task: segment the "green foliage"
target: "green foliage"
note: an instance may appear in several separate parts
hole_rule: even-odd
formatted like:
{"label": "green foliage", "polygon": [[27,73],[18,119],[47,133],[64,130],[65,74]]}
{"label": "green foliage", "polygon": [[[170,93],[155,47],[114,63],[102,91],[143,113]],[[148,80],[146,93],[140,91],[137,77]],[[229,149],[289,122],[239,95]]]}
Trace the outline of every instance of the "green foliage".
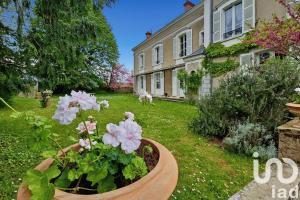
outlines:
{"label": "green foliage", "polygon": [[228,58],[226,61],[222,62],[214,62],[210,59],[204,59],[202,63],[203,67],[207,70],[208,73],[215,77],[217,77],[227,73],[239,67],[239,63],[233,60]]}
{"label": "green foliage", "polygon": [[102,193],[114,190],[117,188],[116,184],[114,182],[114,177],[112,175],[108,175],[107,177],[102,180],[98,182],[97,192],[100,193]]}
{"label": "green foliage", "polygon": [[[235,69],[239,66],[239,63],[229,58],[239,54],[247,52],[252,49],[257,47],[258,46],[254,44],[242,43],[235,44],[231,46],[227,47],[225,46],[221,43],[212,43],[205,49],[206,57],[202,62],[203,67],[205,68],[207,72],[216,77],[220,76],[226,73]],[[226,61],[222,62],[214,62],[213,60],[214,58],[218,58],[220,57],[228,57]]]}
{"label": "green foliage", "polygon": [[202,76],[203,78],[204,72],[201,70],[196,71],[198,72],[194,72],[194,71],[189,74],[184,70],[179,70],[177,77],[177,78],[183,83],[179,86],[187,92],[185,93],[198,94],[198,90],[201,85],[202,81]]}
{"label": "green foliage", "polygon": [[206,56],[209,58],[213,58],[229,56],[234,56],[242,53],[249,52],[249,50],[250,50],[257,47],[257,45],[253,44],[241,43],[235,44],[231,46],[227,47],[225,46],[221,43],[211,43],[205,50]]}
{"label": "green foliage", "polygon": [[91,90],[97,88],[108,80],[108,73],[118,57],[118,51],[116,42],[110,27],[102,13],[102,4],[97,6],[93,0],[87,0],[76,2],[72,0],[58,1],[49,1],[37,0],[35,3],[35,15],[31,22],[31,29],[28,37],[29,43],[27,46],[27,51],[36,61],[33,72],[34,76],[38,78],[43,89],[49,88],[58,91],[63,92],[74,89],[80,89]]}
{"label": "green foliage", "polygon": [[289,101],[288,97],[294,93],[294,89],[299,83],[299,70],[296,63],[288,59],[281,60],[277,59],[273,59],[261,66],[257,67],[252,67],[240,71],[225,79],[221,84],[219,88],[215,90],[211,96],[203,99],[199,103],[199,112],[198,117],[194,118],[190,126],[193,131],[202,135],[210,136],[225,137],[228,133],[229,128],[237,123],[249,120],[249,122],[262,124],[267,130],[272,132],[275,139],[276,134],[275,130],[277,126],[285,122],[286,110],[285,104]]}
{"label": "green foliage", "polygon": [[52,166],[44,172],[42,172],[35,170],[28,170],[24,179],[25,182],[30,190],[32,195],[30,199],[33,200],[42,200],[40,199],[47,200],[52,200],[55,192],[55,188],[53,184],[50,181],[60,175],[60,171],[55,164],[54,166]]}
{"label": "green foliage", "polygon": [[143,159],[139,157],[137,157],[133,159],[130,164],[125,167],[122,172],[123,172],[123,174],[126,179],[133,180],[137,179],[137,178],[145,176],[147,173],[147,167]]}
{"label": "green foliage", "polygon": [[249,156],[252,156],[254,152],[258,152],[261,158],[265,160],[276,157],[277,152],[273,138],[273,134],[265,129],[262,125],[258,124],[250,123],[246,122],[238,125],[230,129],[228,136],[224,139],[223,143],[224,143],[226,149],[236,152],[240,154],[245,154]]}

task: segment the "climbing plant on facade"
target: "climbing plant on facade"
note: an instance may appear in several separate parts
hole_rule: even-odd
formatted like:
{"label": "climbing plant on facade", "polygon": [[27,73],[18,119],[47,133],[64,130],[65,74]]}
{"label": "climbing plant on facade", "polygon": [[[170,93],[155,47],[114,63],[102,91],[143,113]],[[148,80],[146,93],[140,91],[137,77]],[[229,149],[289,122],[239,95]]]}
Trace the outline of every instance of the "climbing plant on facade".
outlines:
{"label": "climbing plant on facade", "polygon": [[198,94],[199,87],[201,86],[202,80],[203,75],[204,77],[204,73],[202,70],[192,71],[190,74],[188,73],[184,70],[179,70],[177,77],[180,81],[181,82],[180,87],[185,91],[187,95],[194,95]]}

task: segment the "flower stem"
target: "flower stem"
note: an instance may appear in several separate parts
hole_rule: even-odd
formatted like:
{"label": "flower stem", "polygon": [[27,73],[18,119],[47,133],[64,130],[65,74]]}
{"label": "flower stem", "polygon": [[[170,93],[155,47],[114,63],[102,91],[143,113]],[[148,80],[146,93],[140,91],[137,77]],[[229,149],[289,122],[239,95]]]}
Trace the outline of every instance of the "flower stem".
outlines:
{"label": "flower stem", "polygon": [[86,124],[84,120],[83,122],[86,129],[87,134],[89,141],[91,149],[92,150],[93,149],[92,145],[92,141],[90,135]]}
{"label": "flower stem", "polygon": [[0,101],[4,103],[7,107],[11,109],[12,111],[17,112],[17,111],[8,104],[4,99],[0,97]]}

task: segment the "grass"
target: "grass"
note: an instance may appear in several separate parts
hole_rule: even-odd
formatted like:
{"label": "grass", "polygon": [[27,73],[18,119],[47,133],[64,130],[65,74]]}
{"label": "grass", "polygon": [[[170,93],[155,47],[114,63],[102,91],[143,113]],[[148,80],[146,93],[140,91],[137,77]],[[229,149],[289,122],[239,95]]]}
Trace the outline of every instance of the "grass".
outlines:
{"label": "grass", "polygon": [[[98,96],[98,100],[105,99],[110,101],[110,109],[98,113],[92,112],[100,124],[101,132],[105,132],[105,125],[110,122],[117,123],[122,120],[124,111],[130,111],[135,113],[137,120],[143,128],[143,136],[149,138],[156,140],[166,146],[175,156],[179,165],[179,181],[177,187],[171,199],[190,200],[197,199],[226,199],[238,191],[252,179],[252,162],[251,158],[240,156],[229,152],[222,149],[217,145],[198,135],[193,134],[187,129],[187,125],[191,118],[196,115],[196,107],[182,103],[177,103],[155,100],[155,106],[143,105],[138,102],[137,98],[131,95],[113,94],[103,94]],[[3,108],[0,112],[0,138],[0,199],[7,200],[15,199],[18,187],[26,170],[33,167],[42,160],[39,154],[30,152],[27,139],[32,133],[24,120],[10,118],[11,111]],[[45,109],[40,108],[38,100],[15,97],[13,107],[19,111],[25,111],[32,110],[41,115],[51,118],[54,112],[57,98],[54,98],[51,108]],[[54,131],[60,134],[60,142],[65,146],[70,144],[65,138],[69,135],[75,134],[75,128],[79,122],[78,120],[69,126],[63,126],[53,121]]]}

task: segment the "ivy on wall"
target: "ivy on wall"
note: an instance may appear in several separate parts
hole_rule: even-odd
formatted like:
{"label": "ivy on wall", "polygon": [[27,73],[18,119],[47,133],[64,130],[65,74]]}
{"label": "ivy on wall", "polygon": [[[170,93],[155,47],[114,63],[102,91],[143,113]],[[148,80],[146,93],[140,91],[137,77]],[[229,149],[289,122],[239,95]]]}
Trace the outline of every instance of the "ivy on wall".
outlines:
{"label": "ivy on wall", "polygon": [[[205,50],[206,56],[202,63],[202,65],[206,70],[208,74],[209,72],[212,76],[217,77],[222,75],[237,68],[240,64],[230,57],[233,57],[239,54],[249,52],[252,48],[257,48],[257,44],[240,43],[227,47],[225,46],[221,43],[212,43],[214,44],[210,44]],[[214,58],[218,58],[220,57],[228,57],[226,61],[222,62],[214,62],[213,60]]]}
{"label": "ivy on wall", "polygon": [[203,67],[214,77],[217,77],[222,75],[237,68],[239,65],[239,63],[232,59],[228,58],[226,61],[222,62],[214,62],[210,59],[204,59],[204,61],[202,63]]}
{"label": "ivy on wall", "polygon": [[181,89],[183,89],[185,90],[187,95],[191,95],[198,94],[198,90],[201,85],[202,81],[202,77],[204,76],[204,72],[201,70],[193,71],[193,72],[189,74],[184,70],[183,69],[178,71],[177,75],[178,81],[179,79],[182,84],[180,84]]}

